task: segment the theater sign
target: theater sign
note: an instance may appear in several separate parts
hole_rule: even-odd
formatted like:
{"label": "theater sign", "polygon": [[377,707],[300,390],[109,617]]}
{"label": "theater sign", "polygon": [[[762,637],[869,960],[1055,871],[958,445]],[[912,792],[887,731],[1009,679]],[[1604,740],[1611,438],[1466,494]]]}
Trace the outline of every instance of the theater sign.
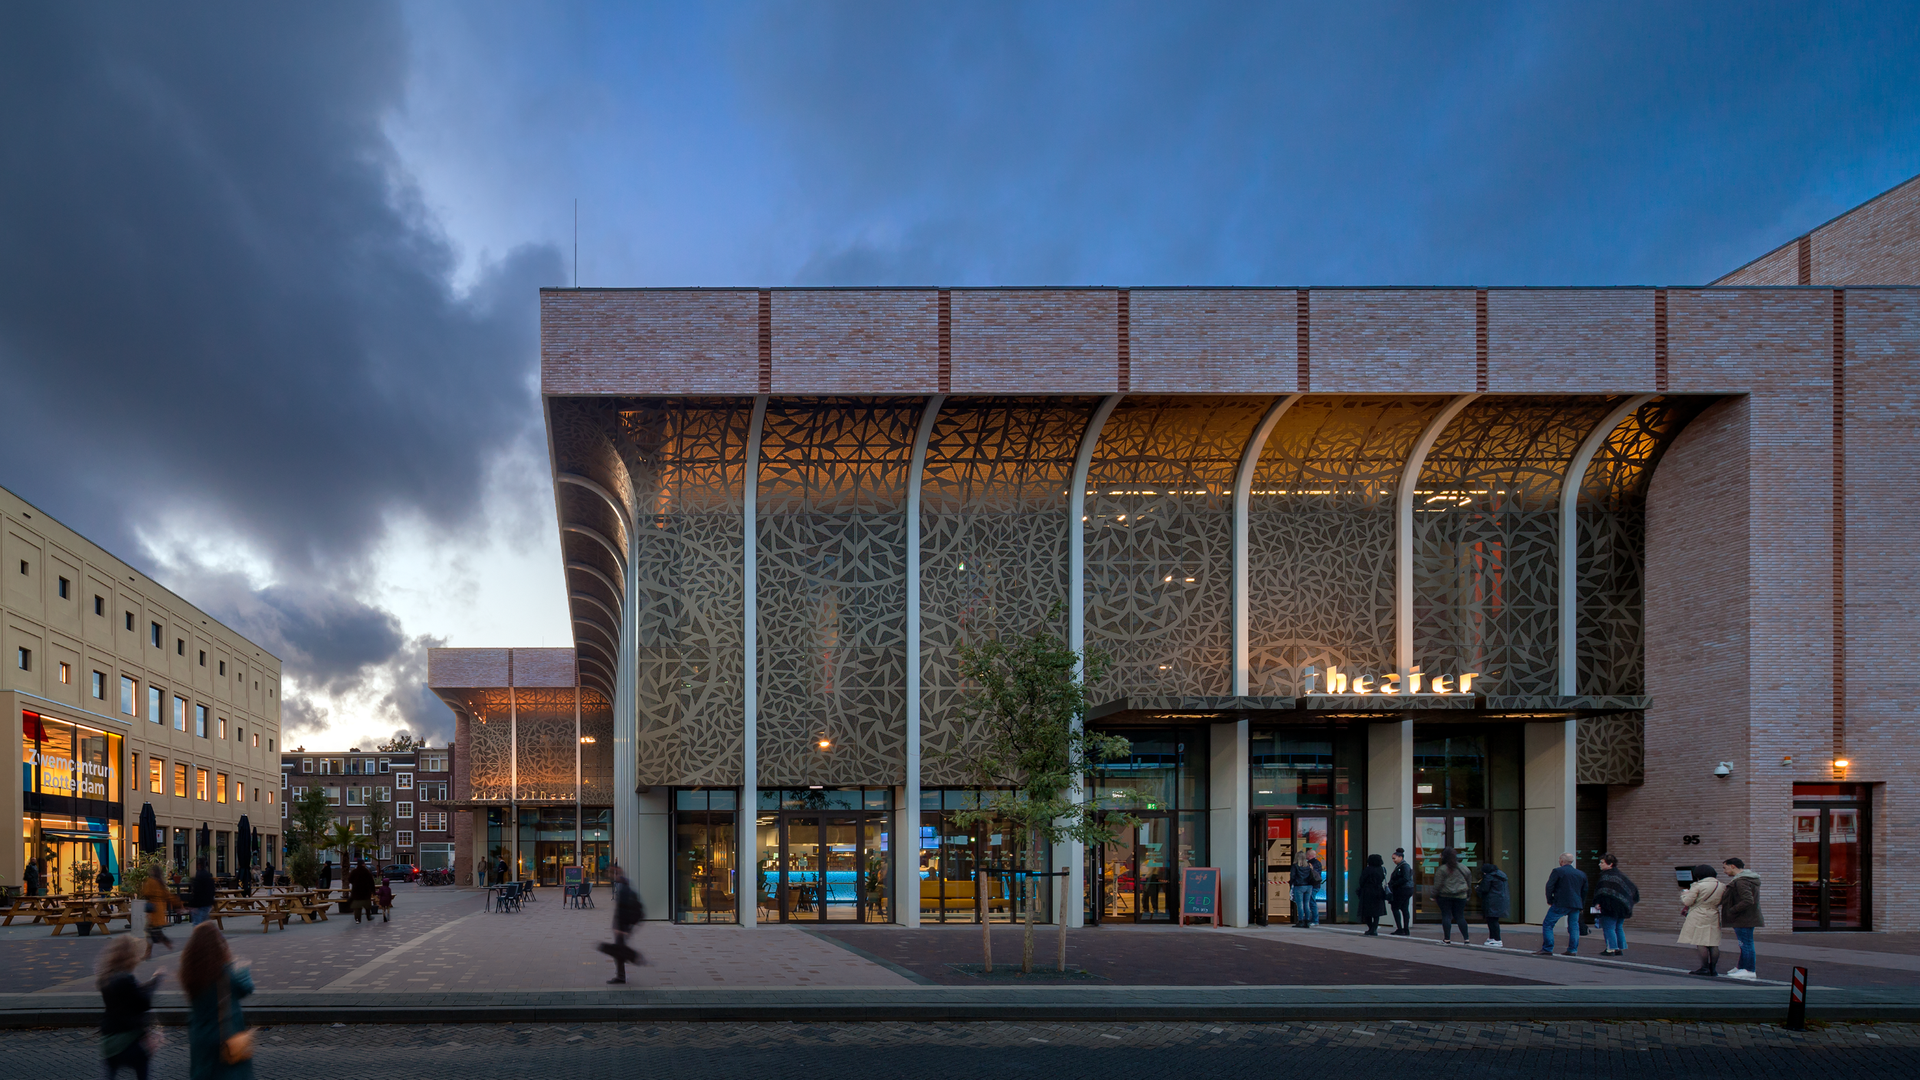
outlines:
{"label": "theater sign", "polygon": [[1445,697],[1474,694],[1475,681],[1483,679],[1482,673],[1469,671],[1456,674],[1425,673],[1420,665],[1415,665],[1404,679],[1398,671],[1376,676],[1372,673],[1350,674],[1330,664],[1323,676],[1311,665],[1302,670],[1306,697],[1361,696],[1375,694],[1387,696],[1420,697]]}

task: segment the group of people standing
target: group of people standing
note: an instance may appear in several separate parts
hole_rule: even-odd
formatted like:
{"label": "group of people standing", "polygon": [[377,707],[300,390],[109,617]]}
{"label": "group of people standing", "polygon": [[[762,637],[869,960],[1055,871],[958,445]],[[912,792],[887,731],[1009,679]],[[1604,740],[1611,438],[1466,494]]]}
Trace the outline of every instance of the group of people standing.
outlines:
{"label": "group of people standing", "polygon": [[[1740,946],[1739,964],[1726,976],[1747,981],[1757,978],[1754,930],[1764,925],[1759,896],[1760,878],[1738,857],[1724,859],[1725,881],[1706,863],[1692,868],[1693,883],[1681,894],[1681,910],[1685,917],[1678,943],[1696,947],[1701,964],[1688,974],[1717,977],[1722,928],[1733,929]],[[1592,904],[1587,903],[1589,880],[1574,864],[1574,854],[1564,852],[1545,882],[1544,897],[1547,907],[1538,955],[1554,955],[1557,923],[1567,922],[1568,943],[1563,955],[1578,956],[1583,914],[1591,907],[1604,938],[1602,957],[1622,957],[1628,949],[1623,925],[1640,901],[1640,892],[1611,853],[1602,856]],[[1439,910],[1443,944],[1453,944],[1453,928],[1459,928],[1461,944],[1472,944],[1466,916],[1467,898],[1477,896],[1486,931],[1485,947],[1504,947],[1500,924],[1512,911],[1508,876],[1491,861],[1479,864],[1477,882],[1452,848],[1443,848],[1426,890]],[[1394,850],[1390,873],[1381,855],[1369,855],[1358,888],[1359,914],[1367,924],[1366,936],[1378,936],[1381,921],[1391,912],[1395,927],[1390,936],[1411,936],[1411,902],[1417,890],[1416,875],[1402,848]],[[1293,883],[1297,911],[1296,925],[1313,925],[1316,906],[1312,889],[1300,889],[1301,870],[1297,863]],[[1319,864],[1309,849],[1306,862],[1317,877]]]}

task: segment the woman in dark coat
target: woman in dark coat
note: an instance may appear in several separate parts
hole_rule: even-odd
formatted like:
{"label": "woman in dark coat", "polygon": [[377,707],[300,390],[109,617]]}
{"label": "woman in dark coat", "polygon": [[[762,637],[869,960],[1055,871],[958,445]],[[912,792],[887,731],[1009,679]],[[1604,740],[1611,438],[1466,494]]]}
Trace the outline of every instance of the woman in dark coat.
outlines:
{"label": "woman in dark coat", "polygon": [[240,1001],[254,989],[244,961],[236,964],[217,925],[206,921],[195,928],[181,956],[179,979],[190,1006],[188,1033],[191,1080],[253,1080],[254,1074],[251,1059],[231,1064],[224,1063],[221,1049],[226,1039],[247,1029]]}
{"label": "woman in dark coat", "polygon": [[152,995],[165,972],[157,972],[143,983],[133,973],[143,958],[140,939],[128,935],[110,939],[98,960],[97,985],[102,995],[104,1008],[101,1029],[101,1051],[108,1080],[114,1080],[123,1068],[131,1070],[137,1080],[147,1080],[150,1061],[155,1042],[149,1017]]}
{"label": "woman in dark coat", "polygon": [[1384,861],[1379,854],[1368,855],[1367,864],[1361,875],[1358,889],[1360,913],[1368,925],[1365,936],[1378,936],[1379,922],[1388,912]]}
{"label": "woman in dark coat", "polygon": [[1494,863],[1483,863],[1480,867],[1481,879],[1477,886],[1477,892],[1480,899],[1481,913],[1486,923],[1489,938],[1484,944],[1489,947],[1503,947],[1500,924],[1501,920],[1508,917],[1510,909],[1510,893],[1508,877]]}

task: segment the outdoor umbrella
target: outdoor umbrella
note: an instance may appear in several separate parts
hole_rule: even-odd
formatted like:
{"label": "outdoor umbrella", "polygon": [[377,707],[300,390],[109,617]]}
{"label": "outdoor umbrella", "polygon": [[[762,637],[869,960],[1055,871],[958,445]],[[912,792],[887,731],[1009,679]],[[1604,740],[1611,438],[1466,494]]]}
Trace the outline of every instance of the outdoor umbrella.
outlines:
{"label": "outdoor umbrella", "polygon": [[208,823],[204,822],[198,831],[198,843],[195,859],[208,857],[209,850],[211,846],[211,831]]}
{"label": "outdoor umbrella", "polygon": [[244,814],[238,820],[236,838],[237,842],[236,863],[239,867],[251,868],[251,833],[249,817]]}
{"label": "outdoor umbrella", "polygon": [[137,847],[141,853],[146,854],[164,847],[156,837],[157,827],[157,819],[150,802],[144,803],[140,812],[138,826],[139,830]]}

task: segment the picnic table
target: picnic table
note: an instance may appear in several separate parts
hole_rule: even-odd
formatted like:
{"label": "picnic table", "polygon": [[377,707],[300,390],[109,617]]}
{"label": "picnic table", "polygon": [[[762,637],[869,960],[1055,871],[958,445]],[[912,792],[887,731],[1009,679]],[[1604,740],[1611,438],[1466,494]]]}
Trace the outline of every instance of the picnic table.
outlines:
{"label": "picnic table", "polygon": [[4,919],[0,924],[10,926],[15,917],[30,917],[33,923],[40,923],[50,916],[56,915],[63,911],[65,902],[68,898],[64,895],[41,895],[37,896],[20,896],[12,897]]}
{"label": "picnic table", "polygon": [[209,917],[224,927],[223,918],[240,918],[259,917],[262,921],[262,930],[265,934],[277,923],[284,932],[288,921],[296,914],[306,915],[300,897],[287,895],[258,895],[251,897],[237,896],[218,898]]}
{"label": "picnic table", "polygon": [[103,934],[109,932],[109,924],[116,919],[126,919],[130,931],[133,925],[132,904],[130,897],[95,897],[82,899],[67,899],[58,913],[46,919],[53,927],[52,935],[57,936],[67,925],[90,924],[97,925]]}

